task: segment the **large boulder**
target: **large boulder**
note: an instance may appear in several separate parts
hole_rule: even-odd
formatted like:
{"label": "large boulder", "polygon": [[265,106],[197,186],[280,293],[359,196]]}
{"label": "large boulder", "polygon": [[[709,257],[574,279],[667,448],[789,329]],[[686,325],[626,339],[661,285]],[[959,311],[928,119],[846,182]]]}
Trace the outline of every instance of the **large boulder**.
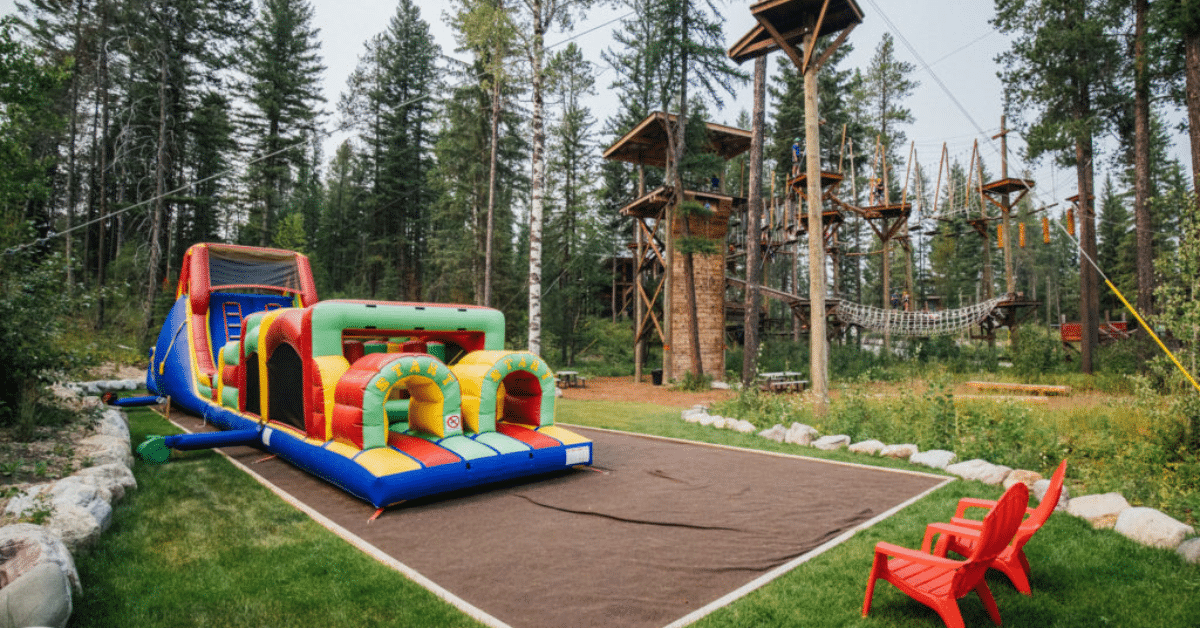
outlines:
{"label": "large boulder", "polygon": [[17,524],[0,528],[0,628],[17,628],[29,626],[65,627],[72,611],[72,591],[81,592],[78,574],[71,555],[62,541],[43,527],[30,524]]}
{"label": "large boulder", "polygon": [[1177,554],[1186,562],[1192,564],[1200,564],[1200,538],[1193,538],[1185,541],[1176,548]]}
{"label": "large boulder", "polygon": [[1109,492],[1111,493],[1087,495],[1070,499],[1067,505],[1067,513],[1086,519],[1095,528],[1101,529],[1114,527],[1119,514],[1126,509],[1130,508],[1130,504],[1119,492]]}
{"label": "large boulder", "polygon": [[747,420],[742,419],[737,421],[731,426],[727,426],[731,429],[743,434],[753,434],[757,429],[755,425]]}
{"label": "large boulder", "polygon": [[1155,509],[1144,507],[1131,507],[1119,512],[1113,530],[1130,539],[1146,545],[1168,549],[1176,549],[1186,537],[1196,534],[1193,528]]}
{"label": "large boulder", "polygon": [[78,478],[110,492],[114,501],[122,500],[126,492],[137,488],[137,482],[131,470],[126,466],[114,463],[85,468],[73,475]]}
{"label": "large boulder", "polygon": [[73,549],[89,545],[111,524],[113,495],[109,490],[86,479],[72,476],[51,484],[36,485],[28,488],[9,500],[4,513],[17,518],[42,521],[59,536],[68,548]]}
{"label": "large boulder", "polygon": [[886,446],[880,450],[879,454],[881,456],[907,460],[920,451],[916,444],[893,444]]}
{"label": "large boulder", "polygon": [[[82,591],[79,577],[71,554],[62,541],[45,527],[27,523],[22,523],[0,527],[0,548],[10,548],[10,550],[0,549],[0,555],[9,555],[11,549],[30,546],[36,547],[37,561],[53,564],[66,575],[73,589],[77,592]],[[2,567],[9,575],[5,577],[9,583],[14,579],[9,567]]]}
{"label": "large boulder", "polygon": [[871,439],[851,444],[848,448],[850,452],[868,454],[875,454],[881,451],[886,446],[882,441]]}
{"label": "large boulder", "polygon": [[[1031,492],[1037,501],[1041,503],[1045,497],[1050,485],[1050,480],[1046,479],[1041,479],[1034,482]],[[1064,484],[1062,487],[1058,502],[1054,509],[1057,511],[1066,509],[1070,499],[1070,492],[1068,487]]]}
{"label": "large boulder", "polygon": [[103,411],[94,425],[96,434],[113,437],[122,440],[127,443],[130,442],[131,438],[127,422],[122,412],[114,408],[110,408]]}
{"label": "large boulder", "polygon": [[52,564],[39,563],[26,568],[21,576],[0,589],[0,628],[50,627],[65,628],[73,609],[70,585],[65,574]]}
{"label": "large boulder", "polygon": [[1011,468],[1003,465],[996,465],[981,459],[974,459],[949,465],[945,469],[945,470],[964,479],[977,480],[990,485],[1000,485],[1012,470]]}
{"label": "large boulder", "polygon": [[957,459],[955,452],[944,450],[936,449],[919,452],[909,457],[908,461],[913,464],[921,465],[937,469],[945,469]]}
{"label": "large boulder", "polygon": [[808,425],[794,422],[786,431],[784,437],[785,443],[809,446],[820,433],[814,428]]}
{"label": "large boulder", "polygon": [[818,449],[828,451],[840,449],[850,446],[851,438],[847,435],[825,435],[812,442],[812,446]]}
{"label": "large boulder", "polygon": [[1021,469],[1015,469],[1005,479],[1002,486],[1007,490],[1017,483],[1023,483],[1033,492],[1035,483],[1044,479],[1042,475],[1034,471]]}
{"label": "large boulder", "polygon": [[772,427],[764,430],[758,433],[758,436],[781,443],[784,441],[787,431],[781,424],[776,424]]}
{"label": "large boulder", "polygon": [[114,463],[122,464],[127,467],[133,467],[134,459],[129,440],[124,440],[114,437],[101,434],[96,434],[83,439],[79,443],[80,448],[93,463],[93,465],[100,465]]}

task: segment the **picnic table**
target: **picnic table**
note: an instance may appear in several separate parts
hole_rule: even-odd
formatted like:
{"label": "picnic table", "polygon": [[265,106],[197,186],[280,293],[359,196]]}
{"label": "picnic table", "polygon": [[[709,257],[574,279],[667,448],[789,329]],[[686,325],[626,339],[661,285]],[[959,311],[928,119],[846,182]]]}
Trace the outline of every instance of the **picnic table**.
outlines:
{"label": "picnic table", "polygon": [[780,372],[766,372],[758,374],[759,385],[762,390],[772,392],[803,392],[808,382],[799,378],[804,374],[802,372],[782,371]]}
{"label": "picnic table", "polygon": [[576,371],[563,370],[557,372],[557,383],[560,388],[580,387],[584,387],[586,382],[585,378],[579,377],[579,373]]}

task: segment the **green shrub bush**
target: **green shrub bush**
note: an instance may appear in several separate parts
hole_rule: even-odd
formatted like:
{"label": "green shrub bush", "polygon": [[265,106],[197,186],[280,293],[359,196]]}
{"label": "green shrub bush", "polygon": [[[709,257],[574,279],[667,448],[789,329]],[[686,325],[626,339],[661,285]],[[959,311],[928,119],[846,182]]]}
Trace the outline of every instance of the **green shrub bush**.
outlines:
{"label": "green shrub bush", "polygon": [[79,361],[78,356],[63,339],[68,326],[68,313],[72,311],[61,271],[65,266],[61,256],[51,256],[37,262],[27,254],[15,253],[7,256],[0,277],[0,364],[4,365],[0,370],[0,425],[15,425],[19,421],[22,430],[32,429],[29,423],[36,414],[33,404],[37,401],[41,387],[53,379],[53,374]]}

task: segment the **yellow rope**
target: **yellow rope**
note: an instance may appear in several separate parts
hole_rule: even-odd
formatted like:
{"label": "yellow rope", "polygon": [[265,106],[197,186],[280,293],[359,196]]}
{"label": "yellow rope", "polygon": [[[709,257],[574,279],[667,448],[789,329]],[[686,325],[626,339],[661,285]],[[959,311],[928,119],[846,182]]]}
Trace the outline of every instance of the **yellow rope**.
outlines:
{"label": "yellow rope", "polygon": [[1200,385],[1185,368],[1174,355],[1165,345],[1154,331],[1144,320],[1137,311],[1117,288],[1109,279],[1105,278],[1105,282],[1137,320],[1144,330],[1145,329],[1160,347],[1195,388],[1200,392]]}

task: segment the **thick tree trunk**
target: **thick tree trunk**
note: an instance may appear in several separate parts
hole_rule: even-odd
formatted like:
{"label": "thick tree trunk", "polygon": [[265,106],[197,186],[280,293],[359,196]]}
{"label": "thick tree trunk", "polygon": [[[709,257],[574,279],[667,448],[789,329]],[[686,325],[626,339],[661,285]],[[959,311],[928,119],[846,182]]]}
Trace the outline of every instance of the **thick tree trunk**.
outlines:
{"label": "thick tree trunk", "polygon": [[1149,0],[1135,0],[1135,53],[1134,148],[1135,187],[1134,212],[1135,216],[1136,240],[1137,307],[1143,317],[1153,315],[1153,297],[1154,285],[1152,219],[1148,202],[1150,195],[1150,85],[1147,73],[1146,43],[1147,29],[1146,22]]}
{"label": "thick tree trunk", "polygon": [[1080,318],[1082,330],[1081,353],[1081,371],[1090,375],[1093,371],[1093,363],[1095,350],[1098,345],[1099,302],[1097,273],[1092,265],[1097,256],[1097,245],[1095,227],[1095,218],[1092,195],[1093,168],[1092,163],[1093,155],[1092,138],[1088,136],[1076,139],[1077,178],[1079,191],[1079,236],[1082,252],[1080,266]]}
{"label": "thick tree trunk", "polygon": [[1200,191],[1200,31],[1184,33],[1185,63],[1185,96],[1186,100],[1193,179],[1193,191]]}
{"label": "thick tree trunk", "polygon": [[[689,59],[687,43],[689,36],[689,8],[686,3],[683,8],[682,25],[681,31],[684,41],[681,58],[680,107],[676,132],[676,163],[675,176],[677,205],[684,200],[684,189],[680,164],[685,154],[688,107],[688,65]],[[689,249],[684,251],[684,280],[690,315],[689,336],[689,343],[691,347],[691,368],[696,377],[703,377],[704,371],[700,352],[698,311],[694,267],[694,253]],[[682,237],[686,240],[691,238],[690,216],[681,212]]]}
{"label": "thick tree trunk", "polygon": [[761,305],[759,286],[761,281],[760,248],[760,231],[762,207],[762,173],[765,126],[765,93],[767,56],[760,56],[755,60],[754,75],[754,101],[751,125],[752,137],[749,155],[749,182],[746,233],[746,286],[744,316],[744,330],[742,380],[743,387],[751,386],[755,382],[759,344],[759,313]]}
{"label": "thick tree trunk", "polygon": [[143,332],[148,339],[153,321],[153,310],[158,288],[161,253],[161,236],[164,207],[165,179],[167,175],[167,106],[166,102],[167,70],[167,57],[164,51],[160,60],[159,111],[159,124],[156,155],[155,190],[150,234],[148,267],[147,271],[148,283],[146,298],[143,308]]}

